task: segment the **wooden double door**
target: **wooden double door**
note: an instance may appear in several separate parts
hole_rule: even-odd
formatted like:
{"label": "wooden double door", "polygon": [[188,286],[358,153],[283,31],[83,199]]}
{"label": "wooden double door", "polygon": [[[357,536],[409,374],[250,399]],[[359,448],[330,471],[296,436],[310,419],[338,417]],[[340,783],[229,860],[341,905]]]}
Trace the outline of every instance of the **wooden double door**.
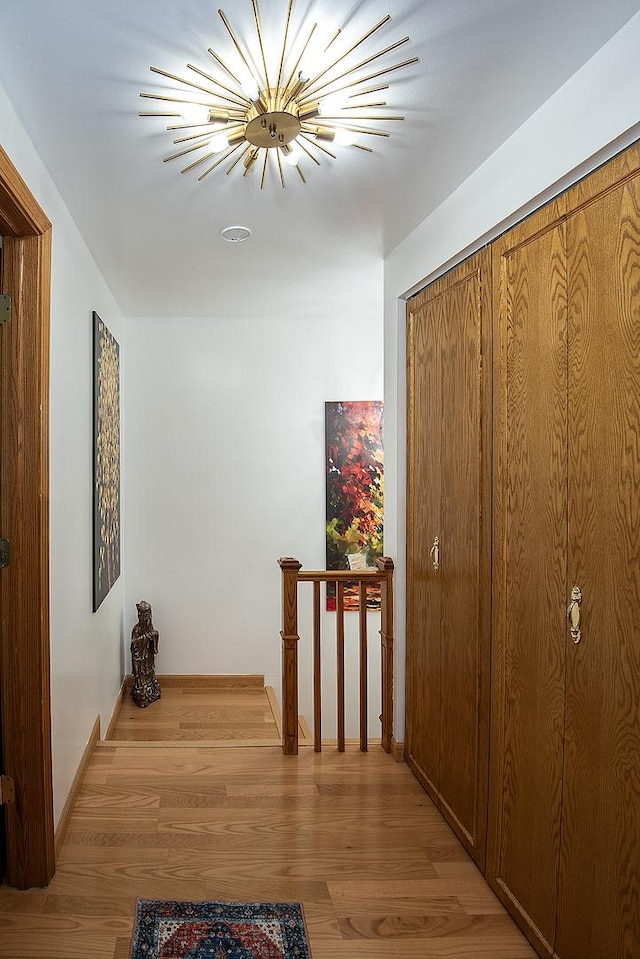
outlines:
{"label": "wooden double door", "polygon": [[[565,959],[638,959],[640,955],[640,146],[622,154],[439,281],[409,304],[407,651],[407,759],[541,956]],[[442,535],[439,571],[428,560],[434,536]],[[476,390],[466,390],[475,361],[479,367]],[[491,396],[484,380],[491,352]],[[465,307],[459,291],[475,286]],[[491,516],[491,541],[481,522]],[[483,611],[491,604],[489,630]],[[486,337],[471,332],[484,324]],[[490,287],[491,306],[482,298]]]}
{"label": "wooden double door", "polygon": [[489,875],[541,953],[568,959],[634,959],[640,955],[640,174],[640,150],[634,149],[617,159],[494,245],[495,335],[499,342],[494,419],[497,440],[494,563],[494,663]]}

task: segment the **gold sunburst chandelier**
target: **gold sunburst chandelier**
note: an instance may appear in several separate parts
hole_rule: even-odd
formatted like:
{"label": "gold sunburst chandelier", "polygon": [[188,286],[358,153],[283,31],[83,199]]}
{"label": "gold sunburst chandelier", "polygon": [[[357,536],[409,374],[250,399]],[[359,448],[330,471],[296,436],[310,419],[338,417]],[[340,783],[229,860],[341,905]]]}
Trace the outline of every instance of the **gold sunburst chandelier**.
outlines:
{"label": "gold sunburst chandelier", "polygon": [[163,111],[141,112],[139,116],[168,118],[172,122],[166,127],[178,149],[163,161],[189,160],[180,173],[196,171],[199,182],[231,159],[225,170],[227,175],[240,166],[244,177],[258,167],[261,190],[265,185],[268,167],[275,166],[282,188],[285,184],[285,166],[292,166],[306,183],[302,166],[307,160],[319,165],[322,156],[336,157],[331,146],[350,146],[372,153],[366,142],[368,136],[389,137],[389,133],[376,124],[405,118],[386,113],[387,102],[377,96],[389,88],[385,76],[418,61],[416,57],[384,66],[384,58],[411,40],[407,36],[361,58],[371,38],[391,22],[388,14],[345,48],[341,28],[324,34],[319,24],[305,21],[295,28],[292,22],[294,0],[289,0],[281,41],[276,41],[274,53],[268,52],[257,0],[251,0],[255,25],[254,45],[240,42],[223,10],[217,10],[232,43],[230,64],[211,48],[207,51],[216,66],[207,71],[189,62],[185,67],[192,73],[184,78],[152,66],[150,71],[178,85],[177,90],[142,93],[141,97],[163,103]]}

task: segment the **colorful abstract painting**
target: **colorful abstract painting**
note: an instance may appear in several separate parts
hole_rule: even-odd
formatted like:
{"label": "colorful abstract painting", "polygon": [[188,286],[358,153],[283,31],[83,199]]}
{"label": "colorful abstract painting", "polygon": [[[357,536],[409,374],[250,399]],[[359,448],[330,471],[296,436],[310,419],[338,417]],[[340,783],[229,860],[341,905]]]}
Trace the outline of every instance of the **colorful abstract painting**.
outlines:
{"label": "colorful abstract painting", "polygon": [[[326,467],[326,568],[337,570],[361,569],[375,566],[375,560],[383,554],[383,401],[342,401],[325,403]],[[359,609],[359,593],[357,584],[346,584],[343,608],[353,610]],[[369,586],[367,594],[367,608],[376,609],[380,607],[380,587]],[[327,610],[336,609],[336,584],[327,584]]]}
{"label": "colorful abstract painting", "polygon": [[120,388],[119,345],[98,315],[93,312],[94,360],[94,464],[93,577],[93,609],[96,611],[120,575]]}

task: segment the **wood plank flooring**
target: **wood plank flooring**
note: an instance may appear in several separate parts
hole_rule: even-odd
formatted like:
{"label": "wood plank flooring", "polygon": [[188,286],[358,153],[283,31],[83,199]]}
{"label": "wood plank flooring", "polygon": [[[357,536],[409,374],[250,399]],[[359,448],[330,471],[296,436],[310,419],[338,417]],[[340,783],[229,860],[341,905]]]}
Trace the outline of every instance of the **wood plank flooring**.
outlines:
{"label": "wood plank flooring", "polygon": [[260,900],[301,900],[304,906],[314,959],[534,959],[535,955],[406,766],[373,747],[366,755],[349,746],[347,752],[302,750],[297,757],[284,757],[279,747],[213,746],[171,741],[169,745],[117,742],[99,743],[90,762],[59,858],[57,873],[48,888],[21,892],[0,886],[0,958],[5,959],[128,959],[136,898]]}
{"label": "wood plank flooring", "polygon": [[239,741],[279,741],[280,735],[266,690],[263,686],[190,685],[182,687],[163,682],[160,676],[162,692],[161,698],[144,709],[139,708],[126,692],[110,739],[121,742],[180,741],[186,742],[230,740]]}

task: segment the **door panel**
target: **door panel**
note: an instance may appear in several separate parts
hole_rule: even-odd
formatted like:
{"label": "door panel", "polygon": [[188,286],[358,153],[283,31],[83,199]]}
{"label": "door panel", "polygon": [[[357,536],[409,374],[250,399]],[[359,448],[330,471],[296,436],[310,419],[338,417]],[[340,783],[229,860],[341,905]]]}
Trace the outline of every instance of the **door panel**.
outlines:
{"label": "door panel", "polygon": [[500,506],[495,537],[494,696],[492,739],[492,773],[490,877],[540,951],[551,953],[555,935],[557,876],[559,862],[564,721],[565,616],[567,531],[566,479],[567,307],[565,237],[564,224],[551,211],[524,224],[494,246],[494,277],[499,278],[499,293],[495,307],[496,339],[501,349],[493,395],[498,414],[500,447],[495,480],[500,492]]}
{"label": "door panel", "polygon": [[436,536],[440,536],[440,504],[442,448],[442,390],[441,303],[411,310],[408,329],[409,387],[407,557],[407,757],[409,764],[423,783],[435,794],[439,789],[440,644],[425,642],[426,637],[440,634],[440,594],[438,573],[434,570],[430,551]]}
{"label": "door panel", "polygon": [[[441,502],[441,631],[440,796],[459,828],[475,846],[480,830],[482,847],[486,830],[486,793],[483,822],[478,823],[479,750],[484,694],[479,681],[482,673],[488,671],[488,660],[484,654],[488,631],[482,620],[482,589],[487,586],[489,565],[483,554],[483,463],[482,316],[479,309],[480,275],[478,270],[450,290],[443,324],[444,332],[442,355],[442,430],[446,440],[446,454],[443,459]],[[482,776],[486,780],[486,764]]]}
{"label": "door panel", "polygon": [[[6,876],[6,827],[4,806],[0,806],[0,883],[3,882]],[[0,774],[3,774],[5,770],[4,763],[2,719],[3,714],[2,693],[3,684],[2,671],[1,673],[3,658],[2,651],[0,648]],[[4,292],[3,281],[3,240],[0,235],[0,292]],[[0,503],[3,495],[2,470],[2,464],[0,461]],[[2,422],[2,409],[0,405],[0,423]],[[2,634],[0,630],[0,645],[2,642]],[[0,404],[2,404],[2,396],[0,393]],[[0,528],[0,536],[3,536],[2,531]]]}
{"label": "door panel", "polygon": [[[483,327],[490,284],[490,261],[487,251],[475,256],[416,298],[410,315],[409,366],[408,648],[408,761],[478,863],[484,865],[486,826],[490,556],[488,493],[490,397],[484,387],[482,359],[488,333]],[[440,540],[439,570],[435,570],[429,551],[436,535]]]}
{"label": "door panel", "polygon": [[634,178],[573,215],[568,221],[569,289],[569,588],[579,584],[583,594],[580,644],[574,645],[567,634],[567,695],[561,868],[557,952],[562,959],[634,959],[640,955],[640,290],[640,178]]}

